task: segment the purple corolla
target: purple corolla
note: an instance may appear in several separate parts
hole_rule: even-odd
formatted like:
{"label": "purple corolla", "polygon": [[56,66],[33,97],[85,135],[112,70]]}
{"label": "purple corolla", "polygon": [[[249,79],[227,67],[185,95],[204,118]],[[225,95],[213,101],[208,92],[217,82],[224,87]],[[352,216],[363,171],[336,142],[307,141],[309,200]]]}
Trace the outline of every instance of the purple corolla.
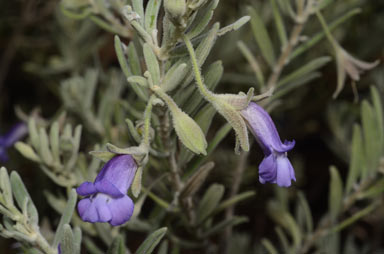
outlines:
{"label": "purple corolla", "polygon": [[2,136],[0,136],[0,161],[4,162],[8,161],[7,149],[12,146],[18,141],[24,137],[28,132],[28,128],[26,124],[21,122],[21,123],[16,124],[12,127],[10,131]]}
{"label": "purple corolla", "polygon": [[293,148],[295,144],[295,141],[285,141],[282,143],[273,121],[267,112],[261,107],[252,101],[248,106],[248,107],[241,111],[241,113],[247,124],[251,132],[252,132],[263,151],[265,156],[259,167],[259,181],[264,184],[266,182],[276,183],[280,186],[285,187],[289,187],[291,184],[291,180],[296,181],[294,170],[287,156],[287,152]]}
{"label": "purple corolla", "polygon": [[97,222],[108,222],[112,225],[115,226],[123,224],[131,218],[134,208],[134,204],[130,197],[126,195],[128,189],[133,181],[137,167],[136,163],[131,155],[117,155],[106,163],[96,178],[94,182],[84,182],[76,190],[78,194],[87,197],[78,202],[78,212],[81,218],[85,221],[94,223]]}

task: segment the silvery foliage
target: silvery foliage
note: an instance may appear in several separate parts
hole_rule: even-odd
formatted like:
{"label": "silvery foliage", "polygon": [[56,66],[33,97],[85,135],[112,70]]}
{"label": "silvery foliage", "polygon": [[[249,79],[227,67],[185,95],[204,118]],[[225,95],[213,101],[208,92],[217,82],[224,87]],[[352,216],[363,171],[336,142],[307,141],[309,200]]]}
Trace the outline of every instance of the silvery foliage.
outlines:
{"label": "silvery foliage", "polygon": [[[81,245],[90,253],[106,253],[94,242],[97,236],[108,249],[108,253],[134,253],[126,245],[124,235],[126,230],[143,232],[149,235],[135,253],[151,253],[162,240],[158,253],[177,253],[184,249],[208,250],[217,253],[219,247],[213,239],[220,236],[225,240],[223,253],[233,250],[254,253],[267,250],[271,253],[306,253],[313,248],[330,253],[340,253],[340,231],[377,208],[384,185],[381,162],[384,146],[384,124],[381,98],[376,88],[371,88],[371,99],[361,103],[361,124],[354,124],[351,136],[342,130],[348,127],[337,121],[344,112],[329,112],[329,123],[339,144],[350,145],[352,149],[341,154],[350,164],[347,179],[343,179],[336,167],[330,166],[329,208],[316,226],[306,197],[299,190],[294,195],[295,212],[291,213],[287,190],[276,188],[276,195],[267,205],[268,214],[275,222],[279,244],[263,238],[260,245],[253,246],[250,237],[234,233],[232,237],[224,233],[236,225],[247,222],[247,217],[234,215],[233,209],[237,203],[255,196],[253,191],[238,193],[237,188],[226,197],[224,184],[216,183],[206,186],[205,181],[214,169],[214,163],[211,159],[216,148],[233,127],[237,133],[238,149],[249,150],[248,144],[231,123],[231,114],[220,108],[220,102],[210,99],[195,86],[196,74],[201,72],[205,87],[210,91],[214,91],[224,73],[221,61],[205,64],[207,57],[218,39],[227,33],[238,29],[250,20],[252,30],[258,50],[256,55],[244,41],[235,42],[252,69],[256,92],[267,96],[259,103],[269,110],[282,103],[284,96],[321,75],[320,69],[332,59],[328,56],[321,56],[301,65],[289,73],[284,72],[285,67],[298,57],[316,45],[322,38],[332,36],[332,31],[360,10],[351,10],[303,39],[302,31],[307,23],[314,22],[332,1],[300,0],[294,1],[272,0],[265,6],[250,6],[245,9],[249,15],[223,27],[218,23],[210,24],[219,0],[149,0],[145,7],[142,0],[83,0],[79,1],[65,0],[61,2],[61,10],[72,19],[90,20],[109,32],[115,34],[114,45],[121,71],[111,68],[104,72],[99,68],[87,68],[86,60],[90,55],[86,48],[79,54],[70,54],[64,49],[59,64],[48,67],[49,73],[67,73],[70,77],[61,81],[60,93],[66,113],[59,112],[57,117],[48,121],[34,116],[30,117],[20,114],[29,124],[29,141],[16,143],[16,147],[24,157],[37,163],[44,173],[58,185],[67,189],[67,198],[56,196],[49,192],[45,193],[48,202],[62,216],[54,232],[48,227],[40,226],[37,210],[17,172],[13,171],[9,175],[5,168],[0,169],[0,212],[3,216],[0,232],[2,237],[17,239],[28,253],[80,253]],[[116,154],[131,154],[140,163],[132,187],[132,193],[136,197],[134,214],[128,223],[119,228],[103,224],[89,224],[82,221],[74,211],[77,199],[74,188],[84,181],[94,179],[102,161],[106,162]],[[260,8],[269,8],[273,13],[273,19],[280,45],[273,43]],[[220,127],[210,140],[205,139],[217,110],[230,122]],[[143,205],[148,198],[152,200],[152,209],[147,219],[139,215]],[[80,148],[85,131],[94,142],[93,147]],[[83,25],[81,38],[88,45],[85,34],[95,36],[88,25]],[[195,62],[191,59],[185,38],[189,39],[195,51]],[[250,90],[251,97],[241,94],[241,103],[258,100]],[[357,249],[351,235],[344,249]],[[356,206],[356,201],[367,200],[364,206]],[[222,95],[221,99],[233,100],[231,95]],[[124,92],[128,84],[130,93],[127,97]],[[92,159],[83,153],[91,150]],[[62,27],[74,27],[69,22]],[[81,125],[70,123],[77,120]]]}

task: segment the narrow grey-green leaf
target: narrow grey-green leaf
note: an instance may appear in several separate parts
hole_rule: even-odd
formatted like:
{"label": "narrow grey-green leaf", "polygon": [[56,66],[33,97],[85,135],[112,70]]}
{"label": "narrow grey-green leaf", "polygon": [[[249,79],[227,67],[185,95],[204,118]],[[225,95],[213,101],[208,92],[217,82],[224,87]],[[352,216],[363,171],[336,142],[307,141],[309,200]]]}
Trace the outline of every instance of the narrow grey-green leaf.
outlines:
{"label": "narrow grey-green leaf", "polygon": [[53,157],[55,162],[58,163],[60,163],[60,152],[59,133],[59,125],[57,121],[55,121],[52,125],[50,129],[50,135],[49,135],[52,152]]}
{"label": "narrow grey-green leaf", "polygon": [[377,124],[377,131],[378,139],[380,143],[380,149],[378,152],[379,156],[383,154],[382,153],[384,149],[384,128],[383,109],[383,104],[382,104],[380,95],[378,90],[375,86],[371,86],[371,94],[373,103],[374,111],[375,116]]}
{"label": "narrow grey-green leaf", "polygon": [[[5,167],[1,167],[0,172],[0,195],[2,194],[4,198],[5,204],[7,206],[11,206],[14,204],[13,201],[12,190],[10,181],[8,173]],[[0,201],[0,205],[1,207],[1,203]]]}
{"label": "narrow grey-green leaf", "polygon": [[379,204],[378,202],[373,202],[375,203],[372,203],[363,209],[357,212],[348,218],[346,219],[336,226],[330,231],[334,232],[338,232],[352,224],[361,218],[365,216],[373,211],[377,208]]}
{"label": "narrow grey-green leaf", "polygon": [[201,128],[204,134],[206,135],[208,132],[209,128],[211,125],[213,118],[215,115],[216,114],[216,110],[210,104],[206,104],[197,114],[195,117],[195,119],[198,124]]}
{"label": "narrow grey-green leaf", "polygon": [[303,239],[303,236],[301,231],[298,225],[294,219],[291,214],[284,210],[279,203],[272,201],[268,203],[268,205],[269,215],[278,223],[284,227],[292,238],[294,246],[296,247],[300,246],[301,243]]}
{"label": "narrow grey-green leaf", "polygon": [[127,252],[124,242],[123,236],[119,235],[113,241],[107,252],[107,254],[126,254]]}
{"label": "narrow grey-green leaf", "polygon": [[185,77],[188,71],[187,64],[185,63],[181,63],[180,65],[174,64],[168,71],[165,76],[163,81],[162,82],[162,87],[165,92],[170,91],[171,91],[177,87]]}
{"label": "narrow grey-green leaf", "polygon": [[282,219],[286,221],[286,228],[290,233],[290,234],[293,239],[294,245],[296,248],[301,245],[299,244],[301,243],[303,238],[302,233],[296,222],[292,216],[290,215],[292,214],[285,213],[285,215]]}
{"label": "narrow grey-green leaf", "polygon": [[41,161],[39,157],[35,152],[32,147],[25,143],[20,141],[18,141],[17,143],[16,141],[15,147],[22,155],[28,159],[29,159],[36,162],[41,162]]}
{"label": "narrow grey-green leaf", "polygon": [[208,163],[199,168],[194,175],[191,176],[183,188],[180,193],[180,199],[184,199],[185,197],[189,197],[194,195],[205,181],[214,166],[214,162],[208,162]]}
{"label": "narrow grey-green leaf", "polygon": [[211,29],[208,34],[204,39],[198,46],[195,51],[197,60],[199,66],[202,66],[210,52],[217,38],[217,34],[220,26],[219,23],[215,23]]}
{"label": "narrow grey-green leaf", "polygon": [[96,229],[98,236],[105,244],[109,246],[111,243],[112,245],[113,237],[113,236],[110,231],[111,229],[111,227],[106,223],[95,223],[94,226],[95,230]]}
{"label": "narrow grey-green leaf", "polygon": [[38,213],[36,208],[25,186],[18,173],[14,171],[12,171],[10,175],[10,180],[13,194],[20,209],[21,208],[22,209],[27,202],[27,211],[22,211],[27,213],[31,224],[37,227],[38,223]]}
{"label": "narrow grey-green leaf", "polygon": [[139,21],[142,26],[144,26],[144,9],[143,0],[132,0],[132,3],[133,11],[137,13],[140,17]]}
{"label": "narrow grey-green leaf", "polygon": [[74,135],[71,139],[72,145],[73,145],[71,153],[71,156],[65,166],[65,170],[73,170],[77,160],[79,153],[78,153],[80,146],[81,137],[82,127],[81,125],[77,125],[75,129]]}
{"label": "narrow grey-green leaf", "polygon": [[148,101],[149,97],[148,90],[146,90],[142,87],[138,85],[135,83],[130,83],[132,88],[138,96],[140,98],[144,101]]}
{"label": "narrow grey-green leaf", "polygon": [[262,244],[268,252],[270,254],[278,254],[278,252],[274,246],[273,245],[271,241],[266,238],[262,238],[261,241]]}
{"label": "narrow grey-green leaf", "polygon": [[219,131],[217,131],[215,136],[214,137],[211,141],[207,149],[209,155],[218,145],[226,136],[232,128],[229,124],[226,124],[220,128]]}
{"label": "narrow grey-green leaf", "polygon": [[148,84],[147,79],[141,76],[131,76],[126,80],[131,83],[135,83],[141,86],[142,87],[148,87]]}
{"label": "narrow grey-green leaf", "polygon": [[164,236],[167,230],[167,228],[165,227],[163,227],[150,234],[140,246],[136,252],[136,254],[151,254],[155,248],[159,243]]}
{"label": "narrow grey-green leaf", "polygon": [[94,93],[95,95],[97,82],[98,77],[98,73],[96,69],[88,69],[85,74],[85,77],[86,91],[82,102],[83,104],[86,109],[90,109],[92,107],[93,103]]}
{"label": "narrow grey-green leaf", "polygon": [[224,194],[224,186],[219,184],[212,184],[209,188],[205,193],[202,199],[199,204],[197,212],[197,224],[201,223],[211,215],[221,200]]}
{"label": "narrow grey-green leaf", "polygon": [[60,238],[61,246],[61,253],[64,254],[76,254],[76,249],[74,243],[74,237],[72,231],[72,230],[69,224],[65,224],[63,227],[63,234],[61,240]]}
{"label": "narrow grey-green leaf", "polygon": [[127,79],[135,93],[137,94],[139,98],[145,101],[147,101],[149,97],[148,92],[145,87],[149,86],[148,85],[147,79],[144,78],[140,76],[132,76]]}
{"label": "narrow grey-green leaf", "polygon": [[306,224],[307,233],[311,233],[313,230],[313,219],[311,211],[308,203],[307,200],[304,195],[302,191],[298,192],[298,198],[299,204],[303,210]]}
{"label": "narrow grey-green leaf", "polygon": [[250,20],[250,16],[243,16],[243,17],[239,19],[233,23],[224,27],[219,30],[218,35],[218,36],[222,36],[229,32],[238,30],[240,28],[244,25]]}
{"label": "narrow grey-green leaf", "polygon": [[144,56],[147,68],[151,75],[153,82],[154,85],[160,85],[160,69],[159,64],[157,58],[152,49],[146,42],[143,46],[143,48]]}
{"label": "narrow grey-green leaf", "polygon": [[142,75],[142,72],[140,59],[133,41],[131,41],[128,46],[127,53],[130,69],[133,75],[139,76]]}
{"label": "narrow grey-green leaf", "polygon": [[29,136],[31,140],[31,142],[35,149],[38,149],[39,147],[39,137],[36,125],[36,122],[34,118],[30,118],[28,122]]}
{"label": "narrow grey-green leaf", "polygon": [[145,19],[144,23],[146,31],[150,34],[152,34],[153,30],[156,29],[157,29],[157,22],[159,10],[162,1],[160,0],[149,0],[149,1],[147,4],[145,12]]}
{"label": "narrow grey-green leaf", "polygon": [[283,96],[284,96],[293,90],[298,88],[303,85],[308,84],[313,80],[317,78],[321,77],[321,73],[317,72],[312,72],[310,73],[309,73],[296,80],[292,81],[291,83],[287,84],[276,91],[272,96],[273,100],[275,100]]}
{"label": "narrow grey-green leaf", "polygon": [[221,211],[242,201],[252,197],[257,193],[253,191],[247,191],[236,195],[233,197],[222,202],[215,208],[214,212],[215,214]]}
{"label": "narrow grey-green leaf", "polygon": [[166,254],[170,253],[168,251],[169,248],[168,247],[168,241],[166,240],[164,240],[161,245],[160,244],[159,250],[157,254]]}
{"label": "narrow grey-green leaf", "polygon": [[275,0],[270,0],[270,3],[272,8],[275,24],[278,35],[280,40],[281,45],[282,49],[287,44],[288,38],[287,40],[287,35],[284,23],[280,12]]}
{"label": "narrow grey-green leaf", "polygon": [[276,87],[277,88],[281,87],[288,83],[292,82],[303,77],[308,74],[322,67],[330,61],[331,61],[331,57],[325,56],[312,60],[308,63],[304,64],[303,66],[289,74],[288,74],[281,79],[278,83]]}
{"label": "narrow grey-green leaf", "polygon": [[75,227],[74,230],[73,235],[74,233],[74,239],[75,253],[80,254],[81,249],[82,237],[82,232],[80,228],[79,227]]}
{"label": "narrow grey-green leaf", "polygon": [[43,160],[47,165],[51,165],[53,162],[53,158],[52,154],[50,150],[49,144],[48,135],[45,129],[44,128],[40,128],[39,133],[39,138],[40,144],[39,151],[40,155]]}
{"label": "narrow grey-green leaf", "polygon": [[105,251],[100,250],[100,248],[95,244],[91,238],[87,237],[85,237],[84,240],[84,244],[86,248],[89,253],[96,254],[105,254]]}
{"label": "narrow grey-green leaf", "polygon": [[134,125],[134,124],[131,120],[127,118],[125,121],[127,124],[129,131],[130,134],[134,140],[138,143],[140,143],[141,139],[141,137]]}
{"label": "narrow grey-green leaf", "polygon": [[235,216],[228,219],[222,221],[215,225],[211,227],[205,232],[202,233],[202,237],[204,238],[209,237],[216,234],[223,232],[224,229],[229,226],[235,226],[242,223],[248,222],[248,218],[244,216]]}
{"label": "narrow grey-green leaf", "polygon": [[124,51],[124,47],[118,35],[115,35],[114,40],[114,44],[117,57],[118,61],[123,72],[128,79],[132,74],[125,57]]}
{"label": "narrow grey-green leaf", "polygon": [[336,222],[336,220],[342,208],[343,188],[343,184],[337,168],[331,165],[330,170],[330,177],[331,177],[330,181],[329,202],[329,207],[330,217],[332,222]]}
{"label": "narrow grey-green leaf", "polygon": [[[275,230],[281,244],[283,249],[288,250],[289,250],[289,246],[290,246],[288,239],[288,238],[285,233],[280,226],[276,226],[278,227],[275,227]],[[288,253],[290,253],[289,251]]]}
{"label": "narrow grey-green leaf", "polygon": [[240,51],[247,60],[250,65],[256,76],[257,82],[258,80],[258,84],[260,91],[264,86],[264,76],[262,72],[259,64],[257,60],[254,56],[250,49],[241,41],[238,41],[237,45],[240,50]]}
{"label": "narrow grey-green leaf", "polygon": [[263,21],[257,12],[253,7],[249,6],[248,5],[247,10],[248,12],[251,17],[251,25],[253,33],[254,36],[258,46],[260,49],[262,55],[268,64],[272,67],[275,61],[275,55],[272,42]]}
{"label": "narrow grey-green leaf", "polygon": [[126,36],[124,29],[119,31],[109,23],[107,22],[103,19],[101,17],[92,15],[92,16],[89,17],[90,21],[91,19],[92,21],[103,29],[111,33],[115,34],[119,34],[123,36]]}
{"label": "narrow grey-green leaf", "polygon": [[326,7],[334,1],[332,0],[325,0],[321,1],[318,7],[317,7],[318,9],[316,10],[320,10]]}
{"label": "narrow grey-green leaf", "polygon": [[171,20],[170,19],[170,15],[166,12],[163,18],[162,24],[163,28],[163,31],[161,43],[161,50],[167,53],[164,53],[167,55],[171,49],[175,46],[172,40],[174,32],[175,32],[175,27]]}
{"label": "narrow grey-green leaf", "polygon": [[296,17],[296,15],[293,10],[293,8],[291,2],[292,1],[282,0],[277,0],[277,2],[281,10],[283,11],[285,15],[289,15],[291,17]]}
{"label": "narrow grey-green leaf", "polygon": [[362,176],[366,175],[365,170],[366,172],[366,166],[364,160],[364,147],[361,130],[360,126],[356,123],[353,128],[353,132],[351,149],[350,162],[349,170],[346,182],[345,192],[346,196],[353,188],[353,187],[357,182],[359,177]]}
{"label": "narrow grey-green leaf", "polygon": [[364,100],[361,105],[362,129],[363,133],[364,141],[365,154],[368,172],[368,176],[371,176],[376,173],[377,168],[380,154],[377,152],[380,148],[380,143],[377,137],[377,126],[376,121],[372,106],[365,100]]}
{"label": "narrow grey-green leaf", "polygon": [[219,0],[212,0],[207,4],[206,8],[203,8],[199,10],[194,20],[188,29],[187,36],[192,39],[199,35],[207,26],[213,15],[213,13],[218,4]]}
{"label": "narrow grey-green leaf", "polygon": [[53,248],[57,248],[58,245],[63,236],[64,232],[64,225],[69,224],[71,220],[77,200],[77,195],[76,190],[72,189],[69,194],[68,202],[67,203],[60,219],[59,225],[58,225],[54,239],[52,245]]}
{"label": "narrow grey-green leaf", "polygon": [[377,197],[378,195],[382,195],[384,191],[384,178],[381,178],[373,184],[368,189],[364,190],[358,194],[358,199],[373,198]]}

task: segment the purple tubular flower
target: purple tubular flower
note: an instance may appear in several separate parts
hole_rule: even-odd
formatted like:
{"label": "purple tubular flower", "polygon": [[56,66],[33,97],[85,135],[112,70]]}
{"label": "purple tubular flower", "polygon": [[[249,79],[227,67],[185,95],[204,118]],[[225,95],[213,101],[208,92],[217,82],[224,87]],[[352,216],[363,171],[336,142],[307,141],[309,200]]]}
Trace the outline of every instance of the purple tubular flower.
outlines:
{"label": "purple tubular flower", "polygon": [[276,183],[280,186],[285,187],[289,187],[291,184],[291,180],[296,181],[294,170],[287,156],[287,152],[293,148],[295,144],[295,141],[285,141],[282,143],[273,121],[267,112],[261,107],[252,101],[249,106],[240,112],[247,123],[248,127],[255,137],[258,143],[261,147],[265,156],[259,167],[259,181],[263,184],[267,182]]}
{"label": "purple tubular flower", "polygon": [[10,131],[2,136],[0,136],[0,161],[4,162],[8,161],[7,149],[12,146],[18,141],[24,137],[28,132],[28,128],[26,124],[21,122],[21,123],[16,124],[12,127]]}
{"label": "purple tubular flower", "polygon": [[129,220],[132,215],[134,208],[133,201],[126,194],[134,178],[137,167],[136,163],[131,155],[117,155],[106,163],[96,178],[94,182],[83,182],[76,190],[79,195],[87,197],[78,202],[78,212],[81,218],[85,221],[93,223],[98,222],[108,222],[112,225],[115,226],[123,224]]}

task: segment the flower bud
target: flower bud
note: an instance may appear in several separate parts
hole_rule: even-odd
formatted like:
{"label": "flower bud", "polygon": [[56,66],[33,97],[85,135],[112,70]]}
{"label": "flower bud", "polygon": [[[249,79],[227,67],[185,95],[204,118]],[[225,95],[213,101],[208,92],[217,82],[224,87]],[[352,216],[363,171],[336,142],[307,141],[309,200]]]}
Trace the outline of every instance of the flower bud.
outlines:
{"label": "flower bud", "polygon": [[153,90],[167,105],[171,113],[173,121],[173,126],[180,140],[188,149],[197,154],[207,155],[206,149],[207,147],[207,142],[204,134],[199,125],[187,114],[180,109],[171,97],[164,92],[160,87],[154,85]]}
{"label": "flower bud", "polygon": [[184,15],[186,11],[186,1],[184,0],[165,0],[164,3],[164,7],[167,13],[168,13],[174,18],[178,18]]}
{"label": "flower bud", "polygon": [[203,133],[199,125],[190,117],[185,113],[180,110],[171,110],[173,119],[173,123],[176,133],[183,144],[194,153],[206,155],[207,142]]}

